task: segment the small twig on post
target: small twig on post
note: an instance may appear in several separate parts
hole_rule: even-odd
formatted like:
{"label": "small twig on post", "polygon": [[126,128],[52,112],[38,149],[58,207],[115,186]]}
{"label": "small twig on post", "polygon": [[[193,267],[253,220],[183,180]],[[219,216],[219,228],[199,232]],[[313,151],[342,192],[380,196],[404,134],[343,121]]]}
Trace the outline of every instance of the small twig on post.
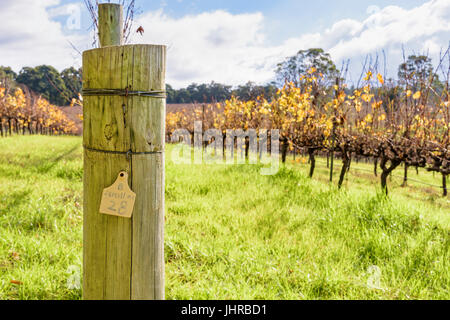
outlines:
{"label": "small twig on post", "polygon": [[[136,13],[135,4],[135,0],[121,0],[117,5],[121,5],[126,11],[125,15],[125,19],[121,18],[121,23],[116,25],[117,28],[121,28],[121,31],[123,39],[122,43],[127,44],[130,40],[130,36],[133,25],[135,13]],[[105,46],[100,43],[99,38],[99,20],[101,20],[99,17],[99,11],[98,9],[101,5],[98,0],[84,0],[85,5],[91,17],[92,21],[92,25],[91,27],[94,31],[94,37],[92,45],[94,48],[98,44],[100,47]],[[107,3],[109,5],[113,5],[115,4]],[[116,29],[115,33],[119,33]],[[123,16],[123,9],[121,13]]]}

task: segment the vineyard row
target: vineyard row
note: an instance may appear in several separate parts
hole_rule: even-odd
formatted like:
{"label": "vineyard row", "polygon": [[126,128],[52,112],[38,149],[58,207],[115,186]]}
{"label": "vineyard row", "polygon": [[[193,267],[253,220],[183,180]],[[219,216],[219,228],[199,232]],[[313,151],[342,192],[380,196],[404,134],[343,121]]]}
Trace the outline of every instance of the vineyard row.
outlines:
{"label": "vineyard row", "polygon": [[309,155],[310,169],[310,177],[314,174],[316,156],[320,153],[329,154],[332,162],[336,153],[341,157],[343,163],[338,184],[340,188],[352,161],[355,157],[371,159],[375,162],[375,173],[380,169],[380,181],[383,190],[387,193],[387,177],[403,163],[406,169],[413,166],[442,174],[444,195],[447,195],[446,178],[450,171],[450,142],[449,138],[450,116],[450,107],[448,85],[439,93],[424,83],[415,91],[406,84],[404,87],[388,85],[380,74],[376,75],[368,72],[361,87],[350,92],[337,78],[331,94],[322,91],[319,83],[323,78],[313,67],[306,75],[301,77],[299,85],[289,82],[269,101],[262,97],[249,101],[242,101],[235,97],[222,103],[203,105],[198,108],[169,113],[167,117],[166,133],[169,140],[174,131],[181,128],[187,129],[193,138],[195,121],[201,121],[203,130],[217,129],[223,132],[224,142],[227,129],[241,130],[280,129],[281,158],[284,162],[289,150],[303,150]]}
{"label": "vineyard row", "polygon": [[51,104],[45,99],[29,91],[25,86],[12,89],[0,87],[0,136],[12,135],[13,133],[44,134],[54,135],[67,134],[72,134],[76,133],[77,129],[74,122],[69,119],[59,108]]}

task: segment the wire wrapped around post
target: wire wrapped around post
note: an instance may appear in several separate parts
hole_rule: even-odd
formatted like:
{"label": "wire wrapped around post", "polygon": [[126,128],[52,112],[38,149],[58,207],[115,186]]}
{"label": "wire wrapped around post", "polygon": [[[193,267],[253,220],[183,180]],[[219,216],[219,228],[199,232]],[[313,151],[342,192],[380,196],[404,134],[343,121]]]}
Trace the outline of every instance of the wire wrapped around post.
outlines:
{"label": "wire wrapped around post", "polygon": [[159,98],[166,99],[166,91],[133,91],[126,89],[82,89],[82,95],[85,96],[122,96],[126,97],[131,96],[137,96],[155,98]]}

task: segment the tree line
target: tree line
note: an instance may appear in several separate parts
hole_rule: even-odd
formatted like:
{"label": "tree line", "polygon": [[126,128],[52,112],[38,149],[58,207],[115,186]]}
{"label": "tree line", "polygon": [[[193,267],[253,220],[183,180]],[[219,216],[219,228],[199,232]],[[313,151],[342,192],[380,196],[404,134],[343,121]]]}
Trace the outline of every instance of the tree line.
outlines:
{"label": "tree line", "polygon": [[[82,89],[82,68],[77,69],[73,67],[66,68],[62,72],[58,72],[54,67],[47,65],[43,65],[35,67],[24,67],[18,74],[9,67],[0,67],[0,79],[7,79],[11,84],[24,85],[32,91],[55,105],[64,106],[70,105],[73,99],[78,99]],[[277,89],[275,83],[271,83],[263,85],[258,85],[252,82],[234,87],[229,85],[212,82],[208,84],[199,84],[193,83],[185,88],[175,89],[169,84],[166,85],[167,99],[167,103],[172,104],[205,103],[223,102],[233,96],[237,96],[244,100],[249,100],[254,99],[258,96],[272,97],[275,93]]]}
{"label": "tree line", "polygon": [[33,67],[23,67],[17,75],[10,67],[0,67],[0,79],[3,79],[3,82],[8,81],[9,87],[13,87],[23,85],[36,94],[39,95],[54,105],[63,106],[70,105],[72,99],[78,98],[82,87],[82,71],[73,67],[66,68],[62,72],[58,72],[54,67],[47,65],[43,65],[32,68]]}
{"label": "tree line", "polygon": [[[345,78],[345,70],[339,70],[331,59],[330,55],[320,48],[312,48],[305,50],[300,50],[296,55],[287,58],[278,64],[275,71],[276,81],[261,85],[250,82],[242,85],[234,86],[213,82],[206,84],[193,83],[185,88],[175,89],[169,84],[166,85],[167,103],[172,104],[211,103],[222,102],[234,96],[244,101],[254,100],[258,97],[264,97],[269,100],[273,98],[278,89],[282,87],[285,82],[291,82],[295,85],[300,85],[300,79],[299,75],[304,74],[312,65],[322,75],[313,91],[319,99],[332,95],[332,89],[336,78]],[[82,89],[82,68],[69,67],[59,73],[54,67],[47,65],[42,65],[35,67],[24,67],[18,74],[9,67],[0,67],[0,79],[7,79],[12,83],[24,85],[29,89],[55,105],[64,106],[71,104],[72,99],[78,99]],[[399,86],[408,83],[412,90],[417,91],[433,71],[430,57],[422,55],[411,55],[398,67],[398,80],[386,79],[389,83],[398,82]],[[439,92],[443,91],[443,85],[436,76],[433,80],[433,88]],[[319,94],[319,90],[326,91],[327,95]],[[347,93],[352,91],[355,87],[345,89]],[[392,90],[391,95],[396,95],[395,90]]]}
{"label": "tree line", "polygon": [[214,82],[209,83],[211,84],[198,84],[194,83],[185,88],[177,89],[173,89],[171,85],[166,85],[167,99],[167,103],[173,104],[180,103],[178,104],[195,103],[209,103],[222,102],[234,96],[236,96],[245,101],[255,99],[259,96],[264,96],[268,98],[273,97],[277,90],[277,87],[275,83],[271,83],[263,85],[258,85],[252,82],[248,82],[244,85],[240,85],[235,87]]}

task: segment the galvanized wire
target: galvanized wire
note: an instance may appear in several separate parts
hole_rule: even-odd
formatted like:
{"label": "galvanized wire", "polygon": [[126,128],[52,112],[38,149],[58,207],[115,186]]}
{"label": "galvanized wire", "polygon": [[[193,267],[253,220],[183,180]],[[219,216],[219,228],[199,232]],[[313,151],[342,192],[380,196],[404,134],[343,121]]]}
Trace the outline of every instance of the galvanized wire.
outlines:
{"label": "galvanized wire", "polygon": [[86,150],[94,152],[109,154],[124,155],[126,155],[128,161],[129,160],[130,160],[132,155],[144,155],[159,154],[165,152],[163,151],[159,151],[139,152],[133,152],[132,150],[124,151],[119,151],[103,150],[92,148],[85,146],[83,146]]}
{"label": "galvanized wire", "polygon": [[166,98],[166,92],[161,90],[149,91],[131,91],[127,89],[82,89],[82,96],[122,96],[126,97],[131,96],[135,96],[155,98]]}

